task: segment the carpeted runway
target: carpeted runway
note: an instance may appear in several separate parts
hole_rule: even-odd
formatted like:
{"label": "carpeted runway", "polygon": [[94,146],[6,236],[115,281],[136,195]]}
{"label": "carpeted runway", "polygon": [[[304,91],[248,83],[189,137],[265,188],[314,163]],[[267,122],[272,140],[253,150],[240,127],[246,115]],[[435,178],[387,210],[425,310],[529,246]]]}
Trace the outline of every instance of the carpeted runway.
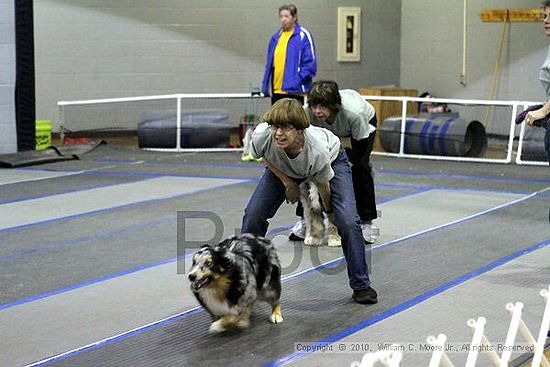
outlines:
{"label": "carpeted runway", "polygon": [[[373,286],[379,293],[379,304],[368,306],[353,304],[340,248],[311,248],[287,240],[288,230],[295,223],[294,207],[285,203],[271,222],[268,236],[274,240],[283,264],[283,324],[270,325],[268,306],[259,303],[248,331],[208,335],[209,318],[192,296],[184,273],[189,266],[189,249],[180,261],[175,261],[182,239],[199,243],[232,235],[239,230],[244,208],[262,171],[262,164],[241,162],[238,153],[156,153],[118,146],[102,145],[79,159],[16,169],[0,169],[0,362],[1,366],[243,366],[284,365],[317,366],[347,365],[361,359],[367,348],[396,343],[407,346],[425,342],[426,336],[444,333],[458,344],[471,341],[471,332],[466,325],[467,318],[486,317],[488,334],[495,342],[504,341],[509,318],[503,306],[508,302],[524,302],[524,321],[536,335],[544,307],[539,291],[550,284],[550,224],[547,217],[550,206],[550,169],[545,167],[428,161],[373,156],[378,207],[383,216],[376,221],[382,232],[378,242],[368,250]],[[404,365],[427,366],[431,354],[411,349],[405,351]],[[312,353],[298,346],[320,343],[342,345],[346,350]],[[202,215],[186,224],[186,233],[179,233],[178,213],[198,212]],[[456,350],[450,357],[462,364],[468,354]]]}

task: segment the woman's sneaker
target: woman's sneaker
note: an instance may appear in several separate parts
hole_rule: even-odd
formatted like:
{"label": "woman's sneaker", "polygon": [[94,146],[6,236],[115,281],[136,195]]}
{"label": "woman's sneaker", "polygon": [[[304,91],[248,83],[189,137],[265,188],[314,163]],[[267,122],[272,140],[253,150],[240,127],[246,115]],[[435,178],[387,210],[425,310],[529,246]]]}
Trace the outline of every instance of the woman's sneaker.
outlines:
{"label": "woman's sneaker", "polygon": [[306,228],[304,219],[302,218],[294,225],[289,236],[289,240],[294,241],[303,241],[305,238]]}
{"label": "woman's sneaker", "polygon": [[372,244],[376,242],[376,241],[380,235],[380,229],[371,222],[369,222],[365,221],[361,223],[362,232],[364,238],[367,243]]}

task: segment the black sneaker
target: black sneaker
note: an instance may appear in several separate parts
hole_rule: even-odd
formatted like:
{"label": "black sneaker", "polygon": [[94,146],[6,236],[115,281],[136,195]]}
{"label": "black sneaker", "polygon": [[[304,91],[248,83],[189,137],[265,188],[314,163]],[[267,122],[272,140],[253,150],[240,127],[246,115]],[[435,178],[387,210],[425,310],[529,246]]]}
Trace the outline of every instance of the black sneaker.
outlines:
{"label": "black sneaker", "polygon": [[377,297],[377,293],[373,288],[369,287],[366,289],[358,290],[354,290],[353,292],[352,299],[356,302],[362,304],[376,304],[378,301]]}
{"label": "black sneaker", "polygon": [[299,238],[296,234],[292,233],[289,236],[289,240],[292,241],[304,241],[304,238],[300,237]]}

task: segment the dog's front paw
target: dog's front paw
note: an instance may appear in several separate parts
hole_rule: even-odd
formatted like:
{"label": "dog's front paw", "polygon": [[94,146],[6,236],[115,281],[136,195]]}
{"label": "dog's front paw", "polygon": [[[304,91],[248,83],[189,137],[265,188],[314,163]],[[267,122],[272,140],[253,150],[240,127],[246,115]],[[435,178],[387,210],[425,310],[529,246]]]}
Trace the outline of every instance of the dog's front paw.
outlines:
{"label": "dog's front paw", "polygon": [[218,333],[220,333],[226,331],[226,329],[223,325],[223,324],[222,320],[219,320],[212,323],[209,328],[209,332],[213,334]]}
{"label": "dog's front paw", "polygon": [[308,246],[319,246],[321,245],[321,241],[317,241],[319,240],[312,236],[306,236],[306,238],[304,240],[304,244]]}
{"label": "dog's front paw", "polygon": [[327,244],[330,247],[340,247],[341,245],[341,238],[337,233],[335,234],[329,234]]}
{"label": "dog's front paw", "polygon": [[329,222],[327,230],[328,234],[327,245],[330,247],[340,247],[341,245],[341,238],[338,233],[338,229],[337,228],[333,223]]}
{"label": "dog's front paw", "polygon": [[282,315],[278,314],[272,314],[269,319],[271,323],[276,324],[282,323],[283,322],[283,318]]}

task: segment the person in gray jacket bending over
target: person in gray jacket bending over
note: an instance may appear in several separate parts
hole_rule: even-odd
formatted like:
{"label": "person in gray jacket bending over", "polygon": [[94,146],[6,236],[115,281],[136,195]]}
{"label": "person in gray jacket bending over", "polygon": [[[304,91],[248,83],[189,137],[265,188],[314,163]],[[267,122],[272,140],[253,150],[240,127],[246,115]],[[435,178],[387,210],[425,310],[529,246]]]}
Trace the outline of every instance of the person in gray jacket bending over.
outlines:
{"label": "person in gray jacket bending over", "polygon": [[[377,120],[374,108],[357,92],[353,90],[340,90],[336,82],[328,80],[321,80],[313,83],[308,96],[306,109],[312,125],[326,128],[339,137],[352,165],[352,175],[357,211],[361,220],[363,235],[367,243],[374,243],[379,235],[379,229],[373,224],[373,220],[377,218],[375,191],[370,158],[375,137]],[[305,224],[302,218],[293,228],[289,237],[292,240],[303,240],[305,236]],[[303,210],[299,203],[296,213],[299,217],[303,217]]]}
{"label": "person in gray jacket bending over", "polygon": [[267,166],[245,209],[241,232],[265,237],[268,227],[268,220],[272,218],[285,199],[295,204],[299,197],[299,184],[306,179],[312,180],[318,187],[324,210],[338,228],[347,265],[349,284],[353,291],[352,298],[356,303],[367,304],[377,303],[377,293],[371,286],[366,259],[366,253],[352,187],[351,169],[345,151],[340,150],[340,139],[328,130],[310,125],[308,116],[300,103],[294,99],[285,98],[276,102],[263,116],[265,122],[257,126],[252,137],[251,147],[252,155],[256,158],[262,157]]}

